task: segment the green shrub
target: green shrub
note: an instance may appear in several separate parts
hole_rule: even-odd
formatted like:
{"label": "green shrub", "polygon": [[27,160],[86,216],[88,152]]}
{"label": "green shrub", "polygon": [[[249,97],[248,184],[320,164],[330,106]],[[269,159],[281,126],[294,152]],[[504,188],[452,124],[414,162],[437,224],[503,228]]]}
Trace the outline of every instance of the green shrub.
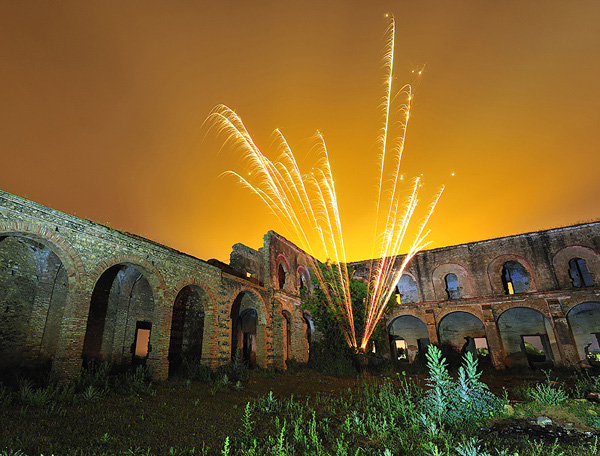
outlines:
{"label": "green shrub", "polygon": [[593,375],[587,370],[578,373],[577,374],[576,380],[573,386],[572,393],[575,398],[585,398],[589,392],[600,392],[600,375]]}
{"label": "green shrub", "polygon": [[249,376],[248,366],[242,361],[239,350],[237,350],[235,355],[233,359],[228,363],[224,365],[219,366],[213,374],[213,378],[217,380],[221,379],[226,376],[228,380],[234,384],[238,382],[238,381],[242,382],[247,380]]}
{"label": "green shrub", "polygon": [[56,389],[51,386],[49,386],[42,388],[36,388],[33,382],[29,379],[21,380],[21,384],[19,388],[19,394],[21,402],[25,405],[30,405],[36,407],[42,407],[50,403],[56,393]]}
{"label": "green shrub", "polygon": [[536,384],[534,387],[528,387],[525,392],[525,396],[526,398],[540,403],[544,405],[558,405],[566,401],[568,397],[563,387],[557,385],[550,380],[550,374],[546,372],[546,382]]}
{"label": "green shrub", "polygon": [[114,387],[116,392],[127,395],[142,394],[153,394],[153,389],[148,370],[145,366],[137,366],[135,370],[119,374],[115,380]]}
{"label": "green shrub", "polygon": [[485,384],[479,381],[481,374],[477,372],[477,361],[470,352],[465,355],[463,364],[459,369],[457,382],[453,381],[448,372],[446,363],[439,348],[430,344],[427,354],[428,366],[430,373],[428,380],[429,389],[422,402],[423,413],[425,417],[435,420],[438,424],[453,427],[464,425],[470,425],[490,417],[501,410],[505,404],[505,400],[494,395]]}
{"label": "green shrub", "polygon": [[182,376],[187,379],[199,381],[205,383],[209,383],[211,380],[212,369],[209,366],[201,362],[200,358],[194,358],[184,357],[182,361]]}

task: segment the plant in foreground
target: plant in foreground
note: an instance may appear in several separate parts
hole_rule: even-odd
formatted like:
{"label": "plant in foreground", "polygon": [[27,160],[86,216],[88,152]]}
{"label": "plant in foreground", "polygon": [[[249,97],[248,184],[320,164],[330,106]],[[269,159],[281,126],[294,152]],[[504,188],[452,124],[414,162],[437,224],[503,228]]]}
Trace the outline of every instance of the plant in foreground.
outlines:
{"label": "plant in foreground", "polygon": [[470,352],[465,355],[463,365],[459,368],[458,379],[455,383],[448,372],[446,363],[438,347],[430,344],[427,354],[427,365],[430,371],[428,382],[430,388],[422,402],[423,413],[426,418],[434,418],[438,423],[454,427],[460,425],[469,425],[488,418],[502,409],[505,404],[505,400],[494,395],[485,384],[479,381],[481,374],[477,372],[477,361]]}
{"label": "plant in foreground", "polygon": [[558,405],[566,401],[568,397],[564,389],[560,386],[555,385],[550,379],[550,375],[548,371],[546,374],[546,382],[539,383],[534,387],[527,388],[525,395],[527,398],[538,402],[544,405]]}

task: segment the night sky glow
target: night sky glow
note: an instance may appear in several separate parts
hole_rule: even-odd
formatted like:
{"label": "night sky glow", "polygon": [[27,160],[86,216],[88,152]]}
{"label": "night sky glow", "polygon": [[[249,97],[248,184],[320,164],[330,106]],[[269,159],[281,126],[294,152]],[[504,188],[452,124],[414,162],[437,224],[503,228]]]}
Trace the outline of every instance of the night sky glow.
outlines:
{"label": "night sky glow", "polygon": [[243,173],[245,162],[202,124],[214,106],[223,102],[237,111],[262,151],[269,150],[273,129],[280,128],[294,149],[300,166],[310,166],[312,138],[318,129],[326,140],[335,181],[348,261],[370,257],[378,186],[377,139],[382,124],[381,107],[385,75],[382,67],[388,11],[396,17],[395,84],[412,83],[414,96],[403,161],[405,180],[423,174],[422,205],[424,209],[442,183],[447,187],[428,225],[432,248],[588,221],[600,216],[600,149],[596,135],[600,124],[600,2],[355,1],[331,1],[59,2],[0,2],[0,152],[0,188],[59,210],[149,238],[201,258],[228,260],[231,245],[239,241],[257,249],[268,229],[288,234],[258,199],[221,173],[231,169]]}

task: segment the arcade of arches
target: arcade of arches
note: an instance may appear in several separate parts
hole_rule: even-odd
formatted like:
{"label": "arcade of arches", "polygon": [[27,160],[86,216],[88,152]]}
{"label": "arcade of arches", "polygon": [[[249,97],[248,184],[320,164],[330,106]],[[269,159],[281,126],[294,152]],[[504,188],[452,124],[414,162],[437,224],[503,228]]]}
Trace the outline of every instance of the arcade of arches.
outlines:
{"label": "arcade of arches", "polygon": [[[117,231],[0,191],[0,368],[49,363],[59,379],[75,378],[83,364],[96,360],[147,365],[155,380],[164,380],[187,358],[195,359],[214,368],[238,355],[244,362],[266,368],[285,368],[288,360],[307,362],[311,343],[319,334],[309,314],[301,308],[301,294],[312,292],[311,273],[312,258],[283,237],[271,231],[265,235],[263,246],[257,250],[235,243],[228,265],[215,260],[204,261],[142,238]],[[496,367],[516,365],[546,366],[551,364],[581,367],[600,360],[600,239],[599,222],[420,252],[409,264],[397,287],[396,303],[388,319],[389,356],[411,363],[431,343],[438,343],[488,356]],[[363,276],[369,261],[349,264],[356,278]]]}

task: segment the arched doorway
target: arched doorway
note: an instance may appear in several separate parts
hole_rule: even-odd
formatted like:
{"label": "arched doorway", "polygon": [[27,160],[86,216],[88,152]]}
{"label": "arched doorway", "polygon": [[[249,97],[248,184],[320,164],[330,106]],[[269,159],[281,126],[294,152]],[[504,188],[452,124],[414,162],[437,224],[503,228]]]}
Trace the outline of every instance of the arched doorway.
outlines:
{"label": "arched doorway", "polygon": [[152,290],[149,283],[144,274],[145,270],[141,267],[130,264],[118,264],[107,269],[97,281],[92,294],[82,354],[85,361],[104,360],[118,363],[127,364],[131,362],[144,364],[152,348],[149,342],[153,324],[154,302]]}
{"label": "arched doorway", "polygon": [[586,361],[591,365],[600,367],[600,302],[585,302],[575,306],[568,312],[567,317],[579,356],[582,361]]}
{"label": "arched doorway", "polygon": [[[262,309],[262,303],[256,294],[246,291],[239,294],[235,299],[233,303],[230,316],[232,323],[232,330],[231,355],[232,359],[239,355],[243,361],[253,368],[257,363],[263,365],[264,349],[264,322],[259,320],[259,309]],[[261,312],[260,319],[265,320]]]}
{"label": "arched doorway", "polygon": [[0,370],[12,366],[42,364],[52,359],[55,354],[64,312],[64,308],[69,290],[67,271],[57,254],[49,247],[40,241],[18,235],[0,235]]}
{"label": "arched doorway", "polygon": [[508,367],[523,366],[529,366],[533,368],[549,368],[553,366],[554,360],[554,351],[552,347],[556,347],[556,342],[553,330],[546,317],[540,312],[532,308],[516,307],[507,310],[500,315],[497,321],[505,356],[504,364]]}
{"label": "arched doorway", "polygon": [[426,324],[418,318],[410,315],[405,315],[396,318],[391,322],[388,328],[389,339],[391,356],[393,360],[401,361],[412,362],[419,356],[424,355],[429,344],[429,337]]}
{"label": "arched doorway", "polygon": [[208,293],[200,287],[195,285],[189,285],[180,290],[174,302],[173,308],[168,359],[169,359],[169,370],[171,374],[179,367],[184,359],[198,361],[202,358],[205,313],[209,300]]}
{"label": "arched doorway", "polygon": [[474,355],[483,356],[489,356],[486,334],[484,325],[480,319],[474,315],[467,312],[458,311],[449,313],[442,318],[438,326],[438,332],[440,343],[451,345],[455,350],[463,353],[470,352]]}

